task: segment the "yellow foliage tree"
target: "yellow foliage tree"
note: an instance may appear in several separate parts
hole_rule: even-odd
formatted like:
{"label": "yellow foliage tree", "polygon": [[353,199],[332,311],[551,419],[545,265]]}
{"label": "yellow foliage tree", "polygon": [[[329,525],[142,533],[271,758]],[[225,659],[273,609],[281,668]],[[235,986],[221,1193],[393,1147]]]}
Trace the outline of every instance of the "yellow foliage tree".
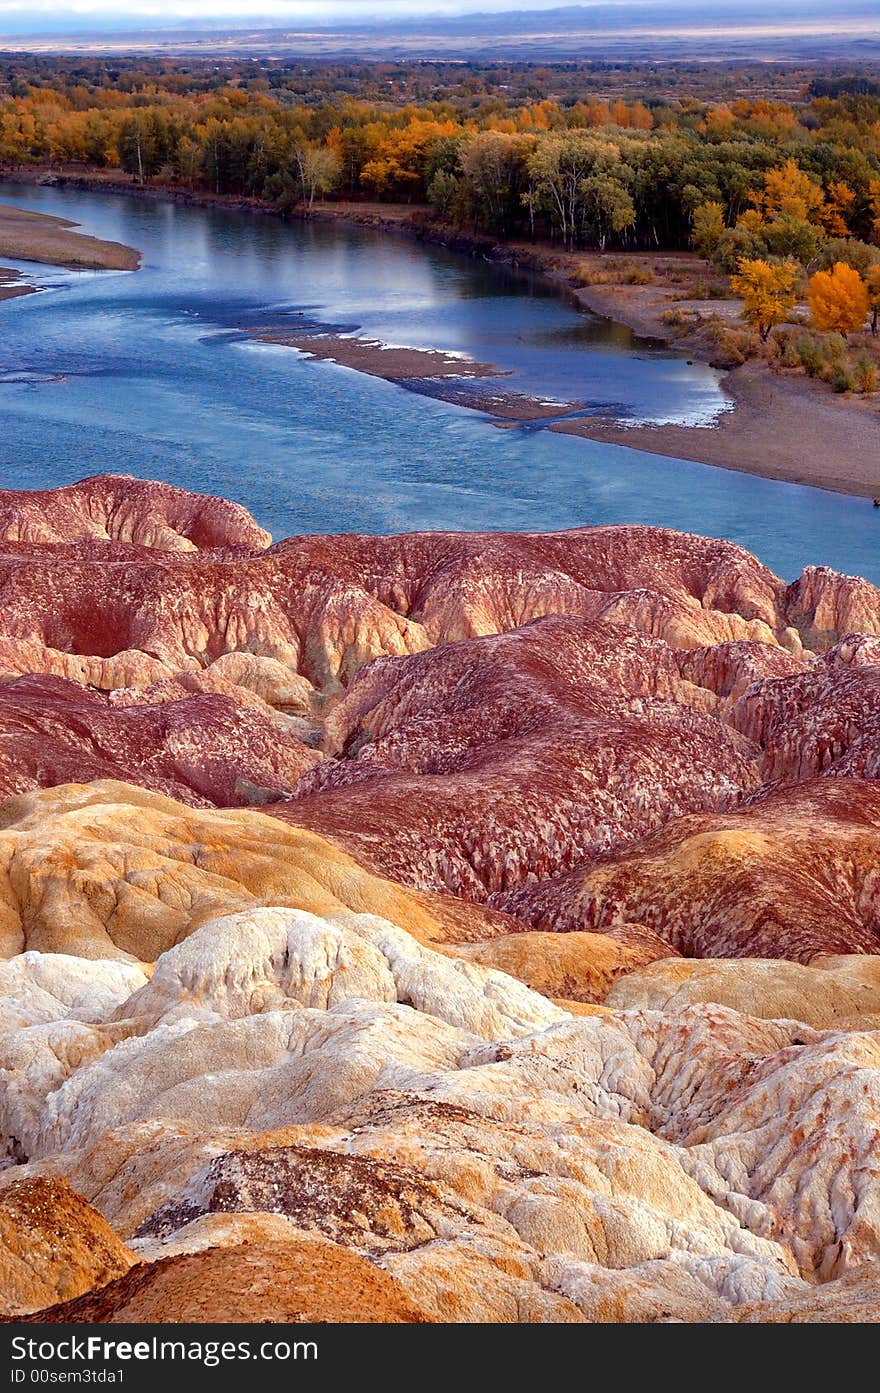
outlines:
{"label": "yellow foliage tree", "polygon": [[811,279],[809,285],[809,302],[812,321],[817,329],[824,332],[836,332],[844,337],[863,326],[869,307],[868,288],[857,270],[842,262],[837,262],[830,271],[818,271]]}
{"label": "yellow foliage tree", "polygon": [[701,204],[695,209],[692,218],[691,242],[698,254],[707,259],[711,258],[719,241],[725,230],[724,209],[719,202],[709,201]]}
{"label": "yellow foliage tree", "polygon": [[361,182],[380,195],[396,193],[411,197],[419,188],[422,182],[431,147],[439,138],[454,135],[461,129],[453,120],[440,121],[413,116],[404,127],[389,130],[375,156],[364,165],[361,174]]}
{"label": "yellow foliage tree", "polygon": [[762,341],[766,341],[772,328],[785,320],[795,303],[798,268],[794,263],[786,262],[775,265],[760,259],[742,259],[737,272],[731,279],[732,290],[743,299],[743,317],[758,330]]}
{"label": "yellow foliage tree", "polygon": [[825,211],[825,197],[822,187],[808,175],[799,169],[794,160],[788,159],[781,167],[767,171],[764,177],[764,190],[750,192],[749,198],[759,212],[769,220],[778,217],[783,217],[806,222],[821,222]]}
{"label": "yellow foliage tree", "polygon": [[878,331],[878,318],[880,318],[880,264],[875,264],[868,269],[866,277],[866,285],[869,306],[871,313],[871,329],[872,335],[876,336]]}

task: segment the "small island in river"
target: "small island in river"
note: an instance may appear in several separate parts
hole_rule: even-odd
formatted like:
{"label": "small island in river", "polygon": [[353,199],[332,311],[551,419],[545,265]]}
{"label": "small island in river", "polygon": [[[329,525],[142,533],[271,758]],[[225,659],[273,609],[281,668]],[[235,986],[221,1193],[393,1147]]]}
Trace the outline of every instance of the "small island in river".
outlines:
{"label": "small island in river", "polygon": [[[76,231],[76,223],[63,219],[0,203],[0,258],[42,263],[80,270],[136,270],[140,264],[140,252],[116,242],[105,241]],[[26,283],[19,272],[0,265],[0,301],[29,293],[33,288]]]}

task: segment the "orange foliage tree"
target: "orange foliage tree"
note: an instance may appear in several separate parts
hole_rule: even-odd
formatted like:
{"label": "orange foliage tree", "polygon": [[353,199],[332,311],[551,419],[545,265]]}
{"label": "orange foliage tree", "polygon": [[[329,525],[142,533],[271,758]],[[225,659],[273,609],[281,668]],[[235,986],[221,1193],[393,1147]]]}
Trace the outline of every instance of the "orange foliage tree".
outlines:
{"label": "orange foliage tree", "polygon": [[844,237],[850,235],[849,223],[856,201],[856,194],[848,185],[841,181],[835,181],[829,184],[827,191],[827,202],[823,214],[823,224],[828,234],[833,237]]}
{"label": "orange foliage tree", "polygon": [[364,165],[361,174],[361,182],[379,195],[403,195],[409,199],[420,192],[431,148],[440,138],[460,133],[461,127],[451,120],[441,121],[414,115],[404,127],[390,130],[380,145],[376,155]]}
{"label": "orange foliage tree", "polygon": [[762,341],[766,341],[772,328],[785,320],[795,303],[798,267],[793,263],[772,264],[760,259],[743,259],[739,264],[738,273],[731,278],[731,285],[735,293],[743,298],[743,317],[758,330]]}
{"label": "orange foliage tree", "polygon": [[842,262],[837,262],[830,271],[818,271],[811,279],[809,285],[809,302],[812,321],[819,331],[840,333],[844,338],[864,324],[869,308],[868,288],[857,270]]}

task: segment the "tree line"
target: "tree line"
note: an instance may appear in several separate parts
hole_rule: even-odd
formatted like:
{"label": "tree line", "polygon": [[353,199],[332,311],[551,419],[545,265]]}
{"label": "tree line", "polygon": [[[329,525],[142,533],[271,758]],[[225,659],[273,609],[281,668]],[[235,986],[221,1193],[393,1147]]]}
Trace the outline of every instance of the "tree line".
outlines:
{"label": "tree line", "polygon": [[[389,93],[383,102],[348,93],[304,92],[301,80],[281,89],[250,71],[233,81],[210,86],[203,75],[168,69],[117,83],[90,81],[30,81],[19,63],[0,103],[0,165],[11,171],[28,164],[122,170],[138,182],[160,181],[188,188],[261,199],[284,211],[329,197],[428,204],[436,216],[464,229],[501,238],[550,238],[566,248],[656,249],[694,246],[731,273],[745,260],[790,261],[819,270],[822,258],[849,262],[880,241],[880,96],[863,89],[784,102],[757,97],[718,102],[580,92],[569,74],[564,95],[545,95],[535,80],[491,87],[483,75],[469,100],[466,74],[458,78],[454,97],[417,105]],[[363,86],[375,91],[378,75],[365,64]]]}

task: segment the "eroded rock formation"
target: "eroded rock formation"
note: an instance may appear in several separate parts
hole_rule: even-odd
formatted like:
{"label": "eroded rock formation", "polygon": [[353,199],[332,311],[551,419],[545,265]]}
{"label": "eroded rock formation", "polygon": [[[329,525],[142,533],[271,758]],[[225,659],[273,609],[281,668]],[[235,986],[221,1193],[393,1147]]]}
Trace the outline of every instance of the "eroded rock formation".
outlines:
{"label": "eroded rock formation", "polygon": [[[579,618],[546,618],[498,636],[447,644],[412,658],[375,660],[358,675],[324,722],[328,752],[348,756],[325,761],[300,783],[293,802],[276,813],[342,841],[384,873],[424,889],[446,889],[476,900],[567,867],[642,835],[676,814],[721,806],[758,784],[757,749],[715,718],[712,694],[680,678],[673,649],[630,630]],[[389,821],[395,824],[395,838],[387,837]]]}
{"label": "eroded rock formation", "polygon": [[880,1252],[880,688],[880,594],[864,581],[813,568],[788,587],[736,545],[635,526],[550,534],[301,537],[274,545],[240,506],[115,476],[41,494],[0,493],[0,1094],[0,1317],[65,1321],[379,1321],[877,1320]]}
{"label": "eroded rock formation", "polygon": [[[0,1187],[64,1175],[148,1266],[56,1318],[168,1318],[181,1277],[224,1270],[206,1255],[226,1249],[234,1272],[244,1241],[264,1274],[279,1266],[280,1309],[268,1303],[264,1319],[304,1306],[293,1276],[304,1235],[333,1245],[316,1257],[345,1271],[341,1249],[395,1279],[400,1307],[440,1320],[728,1319],[756,1303],[804,1300],[815,1281],[834,1283],[879,1256],[880,1222],[869,1197],[877,1183],[880,1070],[879,1036],[861,1028],[816,1029],[793,1020],[763,1019],[706,1001],[577,1017],[503,973],[437,952],[380,917],[348,912],[330,918],[270,906],[210,921],[160,958],[150,980],[129,993],[129,981],[71,1018],[17,1028],[14,1049],[31,1053],[1,1119],[6,1140],[14,1127],[20,1164],[0,1175]],[[235,1309],[225,1286],[194,1303],[188,1316]],[[222,1086],[211,1086],[222,1059]]]}
{"label": "eroded rock formation", "polygon": [[641,924],[668,943],[671,951],[690,957],[785,957],[806,963],[817,953],[880,953],[880,785],[872,780],[818,779],[761,792],[731,812],[675,818],[655,833],[607,857],[594,859],[563,875],[531,882],[512,893],[495,897],[493,903],[541,930],[583,929],[613,935]]}
{"label": "eroded rock formation", "polygon": [[136,1260],[134,1254],[122,1243],[104,1217],[77,1195],[63,1179],[32,1178],[14,1180],[0,1189],[0,1315],[24,1314],[76,1297],[125,1274]]}

